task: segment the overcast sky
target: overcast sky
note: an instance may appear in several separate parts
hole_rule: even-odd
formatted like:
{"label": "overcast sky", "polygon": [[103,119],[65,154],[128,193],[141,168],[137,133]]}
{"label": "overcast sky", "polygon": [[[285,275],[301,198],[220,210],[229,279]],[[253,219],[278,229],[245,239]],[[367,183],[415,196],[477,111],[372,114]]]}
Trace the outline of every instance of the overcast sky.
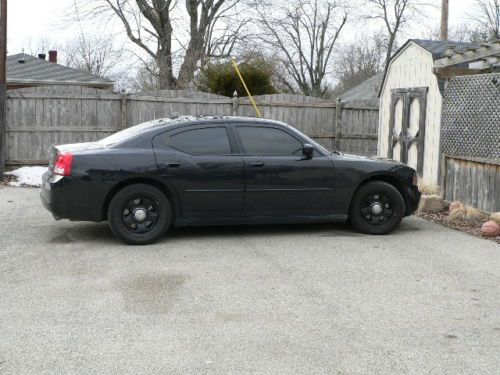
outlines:
{"label": "overcast sky", "polygon": [[[24,47],[27,54],[30,50],[30,43],[33,47],[39,44],[40,39],[50,40],[52,45],[48,48],[61,48],[65,42],[77,33],[78,29],[74,26],[68,25],[66,15],[74,0],[9,0],[8,33],[8,54],[20,53]],[[467,21],[467,12],[470,8],[474,0],[450,0],[450,26],[458,25]],[[437,6],[436,9],[428,10],[428,16],[421,25],[404,33],[409,37],[421,37],[429,27],[438,27],[440,14]],[[349,33],[352,37],[356,32],[356,28],[352,28]],[[439,5],[440,0],[433,0]]]}

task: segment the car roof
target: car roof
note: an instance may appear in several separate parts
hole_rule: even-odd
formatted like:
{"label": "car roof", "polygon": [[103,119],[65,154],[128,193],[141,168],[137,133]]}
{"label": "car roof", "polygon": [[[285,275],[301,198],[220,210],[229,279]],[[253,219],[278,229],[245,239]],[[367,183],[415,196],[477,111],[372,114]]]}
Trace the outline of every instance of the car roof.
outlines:
{"label": "car roof", "polygon": [[282,122],[277,121],[269,119],[257,118],[253,117],[231,116],[178,116],[180,117],[164,118],[158,119],[153,121],[158,123],[159,126],[164,125],[170,125],[193,124],[206,124],[222,122],[233,123],[231,122],[246,123],[274,124],[278,125],[289,126]]}
{"label": "car roof", "polygon": [[276,125],[294,130],[293,128],[284,123],[273,120],[249,117],[227,116],[178,116],[180,117],[162,118],[145,122],[123,130],[101,140],[110,144],[120,144],[138,136],[140,137],[149,136],[155,136],[171,129],[176,129],[191,125],[217,124],[218,123],[230,124],[236,122],[250,124],[259,124],[260,126],[271,125]]}

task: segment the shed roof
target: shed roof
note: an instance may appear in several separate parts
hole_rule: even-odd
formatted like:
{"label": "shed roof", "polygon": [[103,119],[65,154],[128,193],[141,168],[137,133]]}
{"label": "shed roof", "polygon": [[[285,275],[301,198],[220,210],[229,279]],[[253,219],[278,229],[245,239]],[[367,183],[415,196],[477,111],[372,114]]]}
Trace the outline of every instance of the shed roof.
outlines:
{"label": "shed roof", "polygon": [[377,101],[378,96],[378,92],[382,83],[383,75],[382,73],[379,73],[366,80],[342,94],[340,98],[342,102],[359,101]]}
{"label": "shed roof", "polygon": [[432,54],[433,60],[435,60],[443,57],[447,49],[452,48],[465,50],[471,47],[476,47],[479,45],[472,43],[465,42],[443,41],[430,40],[416,39],[409,39],[405,46],[408,42],[412,41]]}
{"label": "shed roof", "polygon": [[[473,47],[477,47],[477,45],[473,43],[462,42],[448,41],[433,40],[419,39],[408,39],[394,54],[391,58],[385,70],[384,74],[378,93],[378,98],[381,95],[390,65],[409,44],[413,43],[431,53],[433,60],[434,61],[443,57],[445,53],[448,48],[452,48],[465,49]],[[444,88],[444,80],[438,80],[438,84],[441,92]]]}
{"label": "shed roof", "polygon": [[102,88],[113,86],[114,82],[108,79],[88,74],[86,72],[68,67],[29,55],[23,54],[18,54],[7,56],[6,63],[7,84],[24,84],[28,85],[55,84],[78,85]]}

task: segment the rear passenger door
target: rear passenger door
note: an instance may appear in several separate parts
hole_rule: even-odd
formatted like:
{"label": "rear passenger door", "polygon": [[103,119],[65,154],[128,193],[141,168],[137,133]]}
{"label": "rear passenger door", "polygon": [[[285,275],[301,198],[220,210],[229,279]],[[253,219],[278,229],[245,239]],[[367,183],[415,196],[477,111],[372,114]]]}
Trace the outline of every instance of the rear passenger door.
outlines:
{"label": "rear passenger door", "polygon": [[245,191],[244,216],[309,216],[331,214],[333,209],[334,192],[333,188],[334,168],[333,163],[329,157],[325,156],[316,150],[312,158],[303,157],[303,140],[293,133],[280,126],[239,124],[233,127],[237,135],[238,145],[245,164]]}
{"label": "rear passenger door", "polygon": [[240,216],[243,204],[244,184],[244,162],[237,152],[234,142],[230,138],[226,124],[216,124],[214,125],[203,125],[187,126],[160,134],[153,139],[154,150],[159,174],[165,181],[167,185],[173,187],[181,203],[182,218],[207,218]]}

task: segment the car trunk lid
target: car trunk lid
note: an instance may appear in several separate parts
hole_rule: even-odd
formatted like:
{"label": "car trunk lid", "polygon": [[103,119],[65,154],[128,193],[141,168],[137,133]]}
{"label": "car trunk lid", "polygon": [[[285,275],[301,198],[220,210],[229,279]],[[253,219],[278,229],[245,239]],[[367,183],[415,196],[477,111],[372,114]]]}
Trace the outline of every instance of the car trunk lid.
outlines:
{"label": "car trunk lid", "polygon": [[87,142],[85,143],[67,144],[51,146],[50,150],[49,161],[49,170],[53,175],[55,165],[57,161],[59,155],[64,154],[75,154],[79,152],[90,150],[95,150],[107,148],[98,142]]}

